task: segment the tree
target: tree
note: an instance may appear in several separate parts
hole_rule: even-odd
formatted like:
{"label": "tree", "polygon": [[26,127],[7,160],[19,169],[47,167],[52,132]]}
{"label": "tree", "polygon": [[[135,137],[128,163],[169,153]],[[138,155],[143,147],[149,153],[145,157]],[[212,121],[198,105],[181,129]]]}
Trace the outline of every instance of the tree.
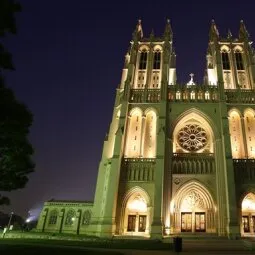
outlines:
{"label": "tree", "polygon": [[[31,158],[33,152],[33,148],[28,139],[29,129],[33,121],[33,115],[26,106],[26,105],[18,101],[15,96],[13,91],[5,85],[4,70],[15,70],[12,61],[12,56],[4,46],[3,40],[7,35],[9,33],[16,34],[16,22],[14,16],[16,12],[21,11],[21,7],[19,3],[17,3],[12,0],[0,0],[0,191],[9,191],[25,187],[28,180],[28,174],[34,171],[34,164]],[[8,198],[0,194],[0,204],[9,204],[10,202]]]}

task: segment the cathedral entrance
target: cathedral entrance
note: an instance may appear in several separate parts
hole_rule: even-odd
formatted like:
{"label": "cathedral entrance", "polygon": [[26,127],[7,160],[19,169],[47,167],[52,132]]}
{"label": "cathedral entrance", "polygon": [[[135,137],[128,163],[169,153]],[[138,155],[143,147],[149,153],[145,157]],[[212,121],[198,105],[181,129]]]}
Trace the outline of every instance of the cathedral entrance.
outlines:
{"label": "cathedral entrance", "polygon": [[122,233],[125,235],[133,235],[148,236],[149,232],[149,220],[148,199],[146,195],[147,194],[142,194],[145,193],[141,191],[139,192],[133,192],[131,196],[126,197],[127,201],[124,206],[125,206],[123,213],[122,220],[123,224],[122,229]]}
{"label": "cathedral entrance", "polygon": [[205,232],[206,228],[205,227],[205,213],[195,213],[195,231],[198,232]]}
{"label": "cathedral entrance", "polygon": [[128,221],[127,232],[145,232],[146,228],[146,220],[147,216],[145,215],[128,215]]}
{"label": "cathedral entrance", "polygon": [[181,215],[181,231],[184,232],[192,232],[192,213],[190,213],[182,212]]}
{"label": "cathedral entrance", "polygon": [[204,227],[206,226],[205,223],[206,219],[205,218],[205,213],[203,212],[197,212],[193,213],[189,212],[190,213],[185,212],[181,212],[181,232],[205,232],[206,228]]}
{"label": "cathedral entrance", "polygon": [[244,198],[242,202],[242,210],[241,233],[244,235],[248,235],[252,234],[252,236],[255,232],[255,194],[252,193],[248,193]]}
{"label": "cathedral entrance", "polygon": [[216,232],[215,221],[215,209],[213,201],[209,192],[200,184],[196,182],[192,182],[189,184],[185,185],[178,190],[172,202],[170,207],[171,211],[170,220],[172,223],[172,227],[173,233],[186,232],[194,233],[197,232],[205,232],[214,233]]}

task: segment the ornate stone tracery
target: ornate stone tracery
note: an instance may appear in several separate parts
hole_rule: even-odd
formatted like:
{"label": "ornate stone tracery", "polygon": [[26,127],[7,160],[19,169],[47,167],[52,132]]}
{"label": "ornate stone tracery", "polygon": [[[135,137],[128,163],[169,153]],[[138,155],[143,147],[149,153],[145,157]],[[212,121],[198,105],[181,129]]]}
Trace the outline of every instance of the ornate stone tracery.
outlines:
{"label": "ornate stone tracery", "polygon": [[207,145],[208,140],[206,132],[202,127],[196,124],[189,124],[187,125],[186,125],[178,132],[177,137],[177,141],[178,143],[182,148],[191,152],[194,151],[194,152],[199,150],[203,148]]}
{"label": "ornate stone tracery", "polygon": [[183,202],[191,209],[199,208],[203,209],[204,207],[203,199],[201,197],[198,192],[197,192],[193,190],[194,191],[192,191],[184,198]]}

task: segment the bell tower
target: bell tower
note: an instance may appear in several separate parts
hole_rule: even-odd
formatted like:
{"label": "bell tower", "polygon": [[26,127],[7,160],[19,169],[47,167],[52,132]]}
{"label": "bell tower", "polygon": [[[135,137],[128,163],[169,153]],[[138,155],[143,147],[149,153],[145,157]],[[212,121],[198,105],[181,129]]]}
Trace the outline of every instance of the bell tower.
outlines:
{"label": "bell tower", "polygon": [[163,223],[163,202],[165,198],[163,194],[165,170],[165,143],[167,92],[169,84],[174,85],[176,81],[175,56],[172,47],[172,31],[169,19],[167,20],[163,36],[156,37],[153,30],[148,38],[144,37],[141,19],[138,20],[129,49],[125,57],[125,61],[120,84],[117,89],[113,117],[109,132],[104,142],[102,158],[100,163],[94,204],[93,231],[102,236],[110,236],[114,234],[127,234],[132,233],[155,236],[162,236]]}
{"label": "bell tower", "polygon": [[234,38],[229,30],[226,38],[221,38],[218,30],[213,19],[211,26],[209,36],[209,42],[207,54],[207,67],[208,85],[216,85],[221,82],[225,90],[241,89],[242,90],[250,90],[254,88],[254,52],[251,46],[252,43],[249,38],[249,34],[245,26],[243,21],[241,19],[240,25],[239,34],[238,38]]}

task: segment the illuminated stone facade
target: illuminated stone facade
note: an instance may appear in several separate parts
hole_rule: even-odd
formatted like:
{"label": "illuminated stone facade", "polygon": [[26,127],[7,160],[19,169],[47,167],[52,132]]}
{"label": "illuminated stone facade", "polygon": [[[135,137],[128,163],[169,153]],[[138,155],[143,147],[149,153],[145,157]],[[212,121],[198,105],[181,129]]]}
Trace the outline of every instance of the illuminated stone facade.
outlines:
{"label": "illuminated stone facade", "polygon": [[222,39],[213,20],[210,28],[208,49],[206,57],[207,68],[203,84],[196,84],[191,73],[191,80],[186,84],[178,83],[176,77],[176,57],[173,47],[173,34],[168,20],[162,37],[156,37],[153,33],[147,38],[143,37],[140,20],[133,34],[130,49],[126,56],[120,84],[117,89],[112,121],[108,135],[104,142],[102,157],[99,168],[95,198],[93,203],[86,202],[50,201],[45,203],[37,227],[38,231],[51,232],[76,233],[109,237],[116,236],[143,236],[156,238],[173,234],[201,232],[205,235],[209,233],[221,236],[236,237],[242,235],[254,234],[255,230],[255,53],[243,22],[241,20],[238,38],[233,38],[230,32]]}

